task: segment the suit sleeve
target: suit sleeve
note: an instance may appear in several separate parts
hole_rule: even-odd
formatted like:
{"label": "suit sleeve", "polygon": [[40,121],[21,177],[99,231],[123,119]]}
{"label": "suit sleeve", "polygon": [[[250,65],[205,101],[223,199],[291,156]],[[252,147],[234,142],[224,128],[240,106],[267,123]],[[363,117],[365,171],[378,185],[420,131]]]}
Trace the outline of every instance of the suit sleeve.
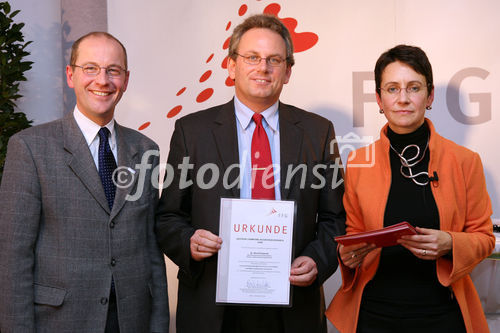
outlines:
{"label": "suit sleeve", "polygon": [[187,186],[192,180],[191,170],[186,168],[183,172],[179,167],[183,162],[184,158],[190,156],[186,146],[184,133],[180,120],[175,123],[175,129],[171,139],[167,168],[165,175],[164,186],[157,210],[156,234],[161,249],[173,262],[179,266],[179,273],[185,277],[184,282],[190,281],[194,283],[200,273],[203,266],[203,262],[196,262],[191,258],[190,245],[190,239],[196,230],[191,224],[191,186]]}
{"label": "suit sleeve", "polygon": [[[154,231],[155,219],[155,211],[158,201],[158,190],[152,187],[150,195],[152,203],[150,214],[148,220],[148,231],[150,240],[148,243],[152,269],[152,286],[151,284],[153,298],[151,318],[150,321],[150,330],[153,332],[169,332],[169,313],[168,292],[164,257],[159,248]],[[152,170],[158,167],[159,162],[159,158],[155,156],[152,165]]]}
{"label": "suit sleeve", "polygon": [[19,135],[15,135],[9,140],[7,157],[0,187],[0,286],[1,290],[0,305],[0,331],[5,333],[16,332],[35,332],[33,272],[34,266],[34,252],[41,219],[41,196],[40,185],[32,153],[26,142]]}
{"label": "suit sleeve", "polygon": [[[464,227],[462,231],[449,231],[452,237],[453,244],[452,247],[452,259],[445,257],[438,258],[437,265],[438,278],[443,285],[447,286],[471,272],[476,265],[491,253],[495,245],[495,237],[493,234],[491,217],[492,213],[491,202],[486,188],[486,184],[481,161],[478,154],[474,153],[471,160],[467,161],[464,170],[464,176],[466,187],[466,202]],[[462,221],[457,221],[458,225]]]}
{"label": "suit sleeve", "polygon": [[342,165],[337,145],[335,142],[335,134],[333,126],[331,122],[329,122],[326,139],[323,148],[323,163],[326,167],[323,175],[326,181],[325,185],[320,189],[317,216],[317,235],[316,239],[309,243],[303,254],[310,257],[315,261],[318,271],[317,281],[320,285],[335,272],[338,266],[337,253],[337,243],[334,241],[334,237],[345,233],[345,213],[342,201],[344,190]]}

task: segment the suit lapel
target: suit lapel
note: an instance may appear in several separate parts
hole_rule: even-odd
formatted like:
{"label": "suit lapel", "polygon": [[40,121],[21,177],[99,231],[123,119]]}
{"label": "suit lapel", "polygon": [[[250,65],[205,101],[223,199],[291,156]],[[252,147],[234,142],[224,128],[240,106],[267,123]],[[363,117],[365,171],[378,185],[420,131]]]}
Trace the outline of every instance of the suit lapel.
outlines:
{"label": "suit lapel", "polygon": [[124,128],[118,124],[115,119],[115,124],[118,158],[117,168],[128,168],[127,176],[132,176],[132,179],[130,183],[127,182],[127,186],[117,186],[113,207],[110,218],[111,220],[115,217],[125,204],[127,195],[131,193],[132,189],[135,189],[135,185],[139,177],[137,171],[134,173],[129,170],[136,170],[135,166],[140,163],[140,157],[137,148],[137,142],[128,142],[129,138],[125,135]]}
{"label": "suit lapel", "polygon": [[[231,101],[221,106],[220,110],[214,121],[213,134],[215,139],[217,152],[223,164],[224,170],[226,170],[232,165],[239,164],[238,143],[236,124],[236,118],[234,110],[234,100]],[[228,184],[233,184],[239,177],[239,168],[234,168],[229,175],[228,180]],[[231,190],[234,197],[240,197],[239,186],[232,186]]]}
{"label": "suit lapel", "polygon": [[66,159],[66,163],[80,180],[95,199],[102,207],[106,212],[111,213],[110,212],[101,181],[93,158],[91,154],[86,141],[71,112],[66,115],[63,119],[63,132],[64,148],[68,153]]}
{"label": "suit lapel", "polygon": [[290,190],[290,186],[285,187],[286,183],[287,172],[290,165],[295,166],[299,164],[300,160],[300,154],[302,150],[303,130],[298,125],[301,121],[295,117],[293,108],[285,104],[280,103],[279,108],[280,143],[280,165],[281,169],[280,176],[280,186],[281,196],[283,200],[289,199],[288,198]]}

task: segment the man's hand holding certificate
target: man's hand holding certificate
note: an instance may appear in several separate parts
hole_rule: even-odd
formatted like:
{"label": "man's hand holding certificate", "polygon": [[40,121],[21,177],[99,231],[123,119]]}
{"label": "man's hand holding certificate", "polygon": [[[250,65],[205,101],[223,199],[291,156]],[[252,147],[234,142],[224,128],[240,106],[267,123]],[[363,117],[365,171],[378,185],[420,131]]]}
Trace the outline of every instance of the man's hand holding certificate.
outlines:
{"label": "man's hand holding certificate", "polygon": [[218,266],[216,303],[255,304],[290,306],[290,284],[289,279],[292,254],[293,226],[295,211],[295,205],[292,201],[235,199],[222,199],[221,200],[220,237],[224,240],[218,255]]}

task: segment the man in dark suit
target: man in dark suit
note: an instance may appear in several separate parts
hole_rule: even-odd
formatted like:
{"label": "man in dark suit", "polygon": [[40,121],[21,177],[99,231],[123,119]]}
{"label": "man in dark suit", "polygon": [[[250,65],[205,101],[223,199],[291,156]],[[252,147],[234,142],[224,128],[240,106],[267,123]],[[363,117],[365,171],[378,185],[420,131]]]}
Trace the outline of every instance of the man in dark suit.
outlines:
{"label": "man in dark suit", "polygon": [[[35,332],[80,332],[133,333],[168,332],[169,316],[165,264],[154,235],[154,213],[158,192],[151,183],[151,171],[158,163],[158,147],[154,142],[138,132],[118,125],[114,119],[115,107],[127,87],[129,77],[125,47],[114,37],[105,32],[95,32],[84,36],[75,42],[72,48],[71,63],[66,69],[67,83],[75,91],[77,104],[73,112],[58,120],[22,131],[10,139],[0,191],[0,331],[4,333]],[[113,175],[115,171],[129,171],[130,186],[117,184]],[[149,169],[144,166],[143,156],[153,156]]]}
{"label": "man in dark suit", "polygon": [[[161,249],[179,266],[177,321],[177,333],[264,332],[326,332],[322,284],[337,268],[336,246],[333,237],[345,232],[345,214],[342,203],[343,190],[339,156],[336,146],[331,144],[335,137],[332,123],[319,116],[279,102],[282,86],[288,82],[294,61],[292,41],[286,27],[274,16],[256,15],[248,18],[234,30],[230,43],[228,69],[231,78],[235,80],[235,98],[228,103],[185,116],[177,121],[171,141],[168,163],[175,171],[163,192],[158,208],[156,232]],[[215,304],[217,261],[217,253],[223,241],[218,235],[220,202],[221,197],[287,200],[295,200],[297,209],[294,233],[294,250],[290,278],[293,289],[293,306],[289,308],[273,307],[224,306]],[[273,168],[281,171],[274,181],[266,182],[267,177],[259,174],[262,168],[268,170],[272,160]],[[206,172],[206,165],[218,167],[219,178],[213,183],[214,173]],[[306,172],[289,172],[304,165]],[[258,160],[265,155],[268,161],[262,165]],[[214,186],[205,186],[212,181]]]}

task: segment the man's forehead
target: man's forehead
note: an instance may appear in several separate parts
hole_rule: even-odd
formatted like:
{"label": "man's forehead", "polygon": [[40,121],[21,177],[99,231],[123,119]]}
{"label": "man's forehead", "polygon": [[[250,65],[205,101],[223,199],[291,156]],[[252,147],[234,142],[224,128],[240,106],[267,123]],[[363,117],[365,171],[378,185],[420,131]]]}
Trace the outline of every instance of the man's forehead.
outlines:
{"label": "man's forehead", "polygon": [[268,28],[258,27],[254,27],[244,32],[241,37],[242,40],[247,38],[251,35],[261,35],[266,34],[268,38],[278,38],[284,41],[283,37],[277,32],[273,30]]}
{"label": "man's forehead", "polygon": [[238,49],[241,49],[242,45],[245,48],[252,48],[252,51],[259,51],[260,45],[259,41],[263,40],[267,40],[271,39],[273,44],[274,48],[279,49],[283,48],[284,51],[286,51],[286,45],[285,41],[281,35],[275,31],[267,28],[252,28],[245,32],[241,37]]}
{"label": "man's forehead", "polygon": [[[119,57],[117,60],[124,61],[125,57],[124,51],[119,43],[113,39],[105,36],[89,36],[81,41],[78,47],[77,54],[77,59],[83,55],[86,57],[92,57],[107,52],[108,54],[112,53]],[[91,58],[86,60],[92,60]]]}
{"label": "man's forehead", "polygon": [[106,46],[110,46],[113,45],[120,49],[122,49],[121,48],[120,44],[113,39],[105,36],[89,36],[82,40],[79,45],[78,48],[79,51],[84,50],[84,49],[96,46],[96,44],[106,44]]}

